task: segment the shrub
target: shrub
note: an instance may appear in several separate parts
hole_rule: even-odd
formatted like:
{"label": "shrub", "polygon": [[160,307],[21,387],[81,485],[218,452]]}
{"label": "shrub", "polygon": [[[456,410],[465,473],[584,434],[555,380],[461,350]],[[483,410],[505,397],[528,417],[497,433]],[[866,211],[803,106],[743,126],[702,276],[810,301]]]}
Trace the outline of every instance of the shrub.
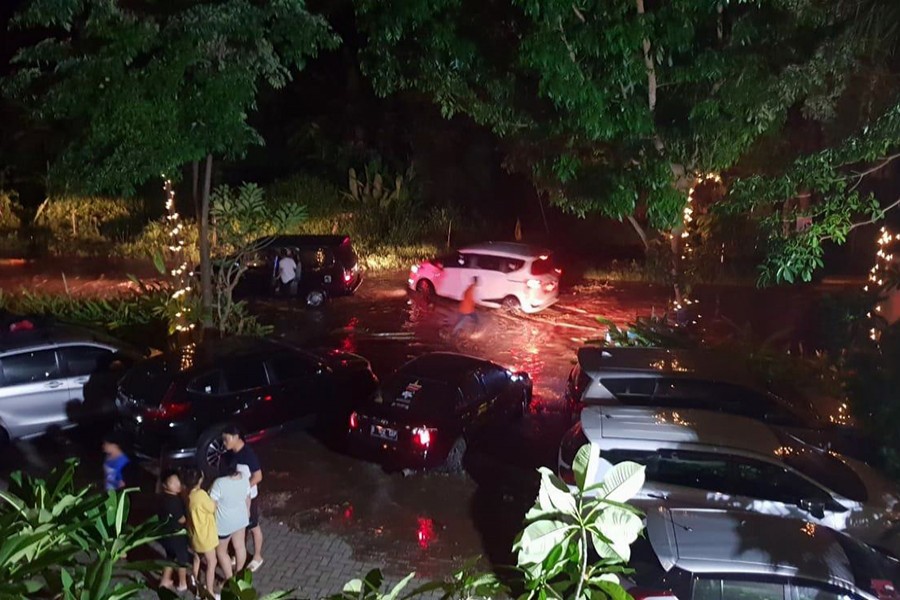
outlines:
{"label": "shrub", "polygon": [[145,202],[137,199],[79,196],[50,197],[39,207],[34,219],[34,224],[50,234],[49,245],[50,251],[56,253],[71,253],[73,241],[84,252],[98,252],[114,243],[136,237],[150,219],[150,212]]}
{"label": "shrub", "polygon": [[[148,259],[154,257],[162,248],[166,248],[170,242],[169,228],[163,218],[149,222],[135,239],[118,244],[115,250],[115,254],[124,258],[139,259]],[[183,231],[182,235],[185,245],[186,257],[191,264],[197,264],[199,260],[199,229],[195,221],[189,220],[182,221]]]}

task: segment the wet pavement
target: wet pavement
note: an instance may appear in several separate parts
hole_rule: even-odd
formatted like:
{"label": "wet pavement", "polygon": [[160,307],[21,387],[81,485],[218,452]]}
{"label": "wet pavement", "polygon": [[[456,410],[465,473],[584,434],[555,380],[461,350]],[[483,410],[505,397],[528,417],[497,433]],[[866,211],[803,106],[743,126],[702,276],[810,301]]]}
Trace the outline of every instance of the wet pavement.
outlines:
{"label": "wet pavement", "polygon": [[[555,465],[558,442],[564,431],[561,396],[577,348],[586,340],[604,337],[607,329],[594,318],[601,315],[623,326],[637,316],[664,313],[670,290],[645,284],[581,286],[565,290],[558,305],[535,316],[511,316],[495,311],[481,311],[479,331],[455,337],[451,333],[456,305],[440,301],[430,304],[404,290],[405,273],[370,276],[355,297],[335,299],[322,310],[310,311],[284,300],[257,301],[252,308],[284,338],[308,344],[327,345],[366,356],[382,378],[411,358],[433,350],[453,350],[481,356],[517,370],[529,371],[534,381],[533,410],[520,423],[496,429],[468,453],[466,475],[385,473],[379,466],[344,455],[304,431],[287,431],[256,444],[266,478],[261,486],[265,518],[304,534],[317,533],[339,539],[350,548],[351,558],[359,563],[384,565],[392,575],[414,570],[427,579],[443,575],[469,557],[482,555],[493,565],[509,564],[511,542],[536,491],[535,468]],[[790,288],[762,292],[736,287],[699,290],[702,309],[737,332],[751,330],[760,338],[789,329],[792,339],[804,338],[811,307],[828,289]],[[38,469],[52,465],[63,456],[77,455],[99,467],[96,436],[74,433],[17,446],[0,457],[0,474],[25,465]],[[7,289],[12,279],[0,265],[0,285]],[[107,285],[118,286],[114,278],[104,277]]]}

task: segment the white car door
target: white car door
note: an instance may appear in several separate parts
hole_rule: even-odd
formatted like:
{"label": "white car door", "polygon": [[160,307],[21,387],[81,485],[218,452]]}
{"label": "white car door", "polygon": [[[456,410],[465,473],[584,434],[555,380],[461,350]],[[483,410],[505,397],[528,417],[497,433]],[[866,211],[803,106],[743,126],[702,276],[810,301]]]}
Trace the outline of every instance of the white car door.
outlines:
{"label": "white car door", "polygon": [[473,276],[477,276],[479,280],[476,290],[476,298],[480,304],[499,305],[506,296],[510,294],[506,276],[501,269],[502,261],[501,257],[490,255],[479,254],[474,255]]}
{"label": "white car door", "polygon": [[3,375],[0,390],[0,418],[8,429],[10,435],[13,439],[42,433],[52,426],[66,425],[69,421],[67,410],[69,395],[65,382],[62,377],[56,352],[51,348],[24,352],[6,355],[0,358],[0,369]]}
{"label": "white car door", "polygon": [[436,292],[440,296],[460,301],[465,290],[471,282],[472,278],[475,274],[473,267],[473,258],[471,254],[457,253],[442,259],[443,270],[439,281],[435,281]]}
{"label": "white car door", "polygon": [[84,400],[84,387],[89,381],[91,376],[97,372],[99,366],[104,358],[108,358],[111,353],[110,348],[86,344],[79,344],[59,347],[59,351],[70,402],[81,404]]}

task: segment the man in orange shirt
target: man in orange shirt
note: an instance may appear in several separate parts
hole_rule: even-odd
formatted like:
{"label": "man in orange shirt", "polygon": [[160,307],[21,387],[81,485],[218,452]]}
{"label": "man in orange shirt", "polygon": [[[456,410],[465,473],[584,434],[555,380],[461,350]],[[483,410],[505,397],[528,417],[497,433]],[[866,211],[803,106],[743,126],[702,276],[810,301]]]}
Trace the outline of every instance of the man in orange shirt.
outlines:
{"label": "man in orange shirt", "polygon": [[461,329],[466,320],[471,320],[476,327],[479,322],[475,306],[475,290],[478,284],[478,278],[473,276],[471,284],[465,290],[459,306],[459,316],[456,324],[453,330],[454,335],[458,333]]}

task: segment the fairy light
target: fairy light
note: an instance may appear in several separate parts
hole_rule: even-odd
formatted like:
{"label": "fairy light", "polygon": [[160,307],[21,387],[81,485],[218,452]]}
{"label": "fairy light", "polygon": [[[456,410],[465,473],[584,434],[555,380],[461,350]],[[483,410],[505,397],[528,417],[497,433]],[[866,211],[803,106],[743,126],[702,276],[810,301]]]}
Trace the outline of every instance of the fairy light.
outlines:
{"label": "fairy light", "polygon": [[[689,190],[687,198],[682,214],[682,224],[680,236],[680,250],[679,255],[681,261],[686,261],[692,258],[694,249],[691,243],[694,208],[695,195],[697,188],[706,183],[712,181],[716,183],[722,183],[721,175],[714,173],[708,173],[695,176],[695,181]],[[673,300],[673,309],[677,312],[689,306],[699,304],[698,300],[689,299],[685,294],[680,302],[678,299]],[[670,241],[676,238],[675,234],[669,234]],[[692,322],[696,324],[696,320]]]}
{"label": "fairy light", "polygon": [[180,215],[176,210],[174,188],[171,180],[164,177],[164,192],[166,196],[166,220],[170,239],[168,247],[176,261],[181,260],[180,264],[169,272],[176,281],[176,288],[170,296],[170,301],[175,308],[174,315],[175,319],[174,328],[175,332],[185,332],[194,329],[195,325],[191,321],[191,307],[188,301],[188,295],[191,289],[189,280],[186,276],[188,272],[188,265],[185,253],[185,242],[182,235],[184,230]]}
{"label": "fairy light", "polygon": [[[871,288],[878,293],[877,300],[873,308],[874,312],[879,313],[883,310],[882,295],[885,281],[893,261],[893,254],[888,251],[889,247],[895,242],[900,241],[900,234],[893,235],[886,227],[881,227],[876,241],[877,247],[874,264],[869,272],[867,282],[863,289],[867,293]],[[873,341],[878,342],[880,338],[880,331],[872,326],[868,335]],[[867,317],[872,318],[872,312],[868,312]]]}

